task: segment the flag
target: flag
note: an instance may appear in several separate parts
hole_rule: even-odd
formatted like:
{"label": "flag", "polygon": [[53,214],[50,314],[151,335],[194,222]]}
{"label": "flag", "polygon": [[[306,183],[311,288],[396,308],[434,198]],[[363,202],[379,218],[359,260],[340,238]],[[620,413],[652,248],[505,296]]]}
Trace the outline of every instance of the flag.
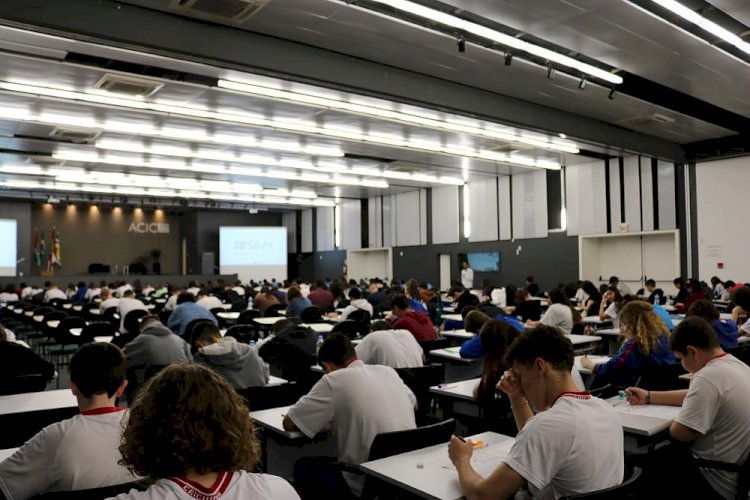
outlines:
{"label": "flag", "polygon": [[51,238],[50,243],[51,246],[49,254],[48,265],[48,270],[54,267],[61,267],[62,265],[60,258],[61,252],[59,237],[59,234],[55,227],[53,226],[51,234]]}
{"label": "flag", "polygon": [[40,250],[41,252],[40,239],[39,232],[36,226],[34,229],[34,239],[33,246],[35,261],[37,267],[41,267],[41,257]]}
{"label": "flag", "polygon": [[39,244],[39,267],[41,268],[43,263],[45,260],[45,236],[44,229],[42,229]]}

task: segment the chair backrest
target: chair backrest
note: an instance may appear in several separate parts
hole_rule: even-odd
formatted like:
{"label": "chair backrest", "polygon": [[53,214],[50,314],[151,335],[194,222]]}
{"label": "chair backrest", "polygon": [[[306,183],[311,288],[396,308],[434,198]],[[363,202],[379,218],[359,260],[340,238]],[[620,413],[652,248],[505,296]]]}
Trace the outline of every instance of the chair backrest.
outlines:
{"label": "chair backrest", "polygon": [[369,333],[371,324],[372,316],[369,311],[358,309],[353,311],[348,315],[348,319],[353,321],[358,324],[358,332],[360,336],[364,336]]}
{"label": "chair backrest", "polygon": [[137,334],[140,330],[140,319],[149,314],[150,313],[146,310],[137,309],[139,310],[133,310],[127,313],[124,319],[123,324],[127,332],[133,334]]}
{"label": "chair backrest", "polygon": [[239,325],[235,325],[231,327],[226,331],[225,336],[235,338],[239,342],[244,343],[248,343],[251,341],[257,341],[259,338],[259,332],[253,325],[247,324],[241,324]]}
{"label": "chair backrest", "polygon": [[417,399],[417,415],[425,415],[429,412],[432,395],[429,388],[443,382],[444,378],[444,365],[435,363],[421,367],[405,368],[396,369],[396,371],[405,384],[411,389]]}
{"label": "chair backrest", "polygon": [[728,349],[727,350],[728,353],[731,354],[748,365],[750,365],[750,346],[744,344],[734,348]]}
{"label": "chair backrest", "polygon": [[32,497],[32,500],[99,500],[116,496],[122,493],[127,493],[134,489],[138,491],[145,491],[149,485],[142,481],[121,484],[97,488],[73,491],[66,491],[46,493]]}
{"label": "chair backrest", "polygon": [[250,325],[254,324],[254,319],[261,316],[259,310],[246,310],[241,312],[235,324],[238,325]]}
{"label": "chair backrest", "polygon": [[637,467],[633,467],[632,471],[627,479],[619,485],[601,490],[582,494],[562,497],[558,500],[588,499],[591,500],[601,499],[612,500],[635,500],[643,497],[640,488],[641,469]]}
{"label": "chair backrest", "polygon": [[449,348],[451,344],[451,339],[447,338],[443,338],[441,339],[425,341],[420,341],[419,344],[422,348],[426,356],[432,350]]}
{"label": "chair backrest", "polygon": [[111,322],[115,326],[119,327],[119,320],[115,316],[117,313],[117,307],[110,307],[100,312],[101,319],[107,321]]}
{"label": "chair backrest", "polygon": [[687,373],[680,363],[674,363],[666,365],[648,365],[643,367],[641,371],[641,382],[639,386],[645,389],[659,391],[680,389],[685,387],[685,383],[679,379],[680,375]]}
{"label": "chair backrest", "polygon": [[315,323],[322,322],[323,319],[321,309],[315,306],[311,306],[304,309],[300,315],[302,323]]}
{"label": "chair backrest", "polygon": [[60,343],[68,343],[72,344],[81,342],[79,336],[74,336],[70,333],[70,329],[77,328],[83,329],[86,325],[85,319],[74,316],[70,316],[61,320],[57,328],[52,330],[56,341]]}
{"label": "chair backrest", "polygon": [[78,342],[83,343],[93,342],[95,337],[102,336],[110,336],[114,337],[116,334],[116,329],[110,322],[98,321],[84,326]]}
{"label": "chair backrest", "polygon": [[265,317],[275,317],[280,316],[280,311],[284,310],[285,306],[281,304],[274,304],[272,305],[267,307],[264,314]]}
{"label": "chair backrest", "polygon": [[383,433],[376,435],[370,449],[368,460],[371,461],[431,446],[449,442],[456,425],[456,421],[453,418],[430,425],[408,430]]}
{"label": "chair backrest", "polygon": [[302,394],[299,385],[294,383],[289,383],[273,386],[251,387],[236,390],[236,392],[247,401],[252,414],[253,411],[258,411],[281,406],[286,406],[291,405],[297,402]]}
{"label": "chair backrest", "polygon": [[351,339],[356,338],[360,333],[360,325],[356,322],[348,319],[335,324],[330,333],[341,333],[346,335]]}
{"label": "chair backrest", "polygon": [[0,395],[7,395],[34,392],[40,392],[45,390],[47,383],[46,378],[41,374],[26,374],[7,378],[0,381]]}

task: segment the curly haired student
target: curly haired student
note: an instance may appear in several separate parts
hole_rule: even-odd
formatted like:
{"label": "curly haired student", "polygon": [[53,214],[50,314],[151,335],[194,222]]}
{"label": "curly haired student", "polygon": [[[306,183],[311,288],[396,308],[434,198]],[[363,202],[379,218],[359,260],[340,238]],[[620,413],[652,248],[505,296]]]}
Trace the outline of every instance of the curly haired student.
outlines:
{"label": "curly haired student", "polygon": [[237,393],[220,375],[199,364],[174,364],[164,369],[144,386],[131,408],[130,420],[124,430],[120,451],[123,457],[121,463],[137,474],[157,482],[143,492],[135,491],[117,496],[116,500],[164,500],[272,498],[286,500],[300,499],[290,484],[277,476],[248,472],[254,469],[260,458],[261,450],[247,406]]}

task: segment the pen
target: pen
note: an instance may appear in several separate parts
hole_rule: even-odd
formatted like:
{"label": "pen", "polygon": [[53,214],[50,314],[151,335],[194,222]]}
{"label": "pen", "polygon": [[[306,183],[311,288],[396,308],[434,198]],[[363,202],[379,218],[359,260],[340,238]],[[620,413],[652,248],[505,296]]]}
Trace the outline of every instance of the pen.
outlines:
{"label": "pen", "polygon": [[466,440],[462,437],[456,434],[453,434],[454,436],[458,438],[461,442],[466,443]]}

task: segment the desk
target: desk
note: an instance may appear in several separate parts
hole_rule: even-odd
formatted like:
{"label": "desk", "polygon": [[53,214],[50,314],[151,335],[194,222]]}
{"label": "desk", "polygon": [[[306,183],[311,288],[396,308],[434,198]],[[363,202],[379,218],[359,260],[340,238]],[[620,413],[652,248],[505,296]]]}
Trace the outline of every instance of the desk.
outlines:
{"label": "desk", "polygon": [[8,448],[10,449],[6,449],[0,450],[0,462],[1,462],[9,457],[19,449],[20,448]]}
{"label": "desk", "polygon": [[459,353],[459,347],[448,347],[450,348],[437,349],[429,351],[429,355],[447,359],[451,361],[455,361],[467,364],[472,364],[482,359],[483,358],[462,358]]}
{"label": "desk", "polygon": [[97,308],[93,308],[88,311],[88,313],[94,315],[99,315],[101,314],[101,310]]}
{"label": "desk", "polygon": [[[593,371],[583,367],[581,364],[581,358],[584,356],[575,356],[574,363],[574,367],[582,374],[586,374],[590,375]],[[588,356],[589,359],[596,365],[605,363],[610,360],[610,356]]]}
{"label": "desk", "polygon": [[253,321],[258,324],[261,325],[266,326],[270,326],[274,324],[278,321],[284,319],[283,317],[260,317],[258,318],[254,318]]}
{"label": "desk", "polygon": [[66,309],[70,309],[72,308],[72,304],[68,303],[62,305],[62,308],[68,310]]}
{"label": "desk", "polygon": [[577,346],[601,341],[602,339],[601,337],[594,335],[587,335],[567,334],[566,337],[570,340],[574,347]]}
{"label": "desk", "polygon": [[642,436],[654,436],[668,429],[672,422],[679,414],[682,407],[662,405],[632,405],[616,396],[611,398],[607,399],[614,407],[620,418],[624,432]]}
{"label": "desk", "polygon": [[441,384],[430,387],[430,392],[439,396],[444,397],[473,402],[477,402],[473,395],[473,390],[479,382],[481,378],[473,378],[466,380],[451,383]]}
{"label": "desk", "polygon": [[40,323],[43,321],[44,317],[43,315],[33,315],[33,311],[32,314],[28,314],[24,313],[28,316],[32,316],[33,321]]}
{"label": "desk", "polygon": [[0,448],[8,448],[21,445],[47,425],[69,418],[79,413],[77,399],[68,388],[63,390],[45,391],[12,395],[0,396],[0,428],[5,429],[5,432],[0,433]]}
{"label": "desk", "polygon": [[236,320],[240,317],[240,312],[219,312],[218,314],[217,312],[217,317],[227,320]]}
{"label": "desk", "polygon": [[73,305],[72,309],[75,311],[79,312],[83,310],[83,306],[81,305]]}
{"label": "desk", "polygon": [[232,308],[232,304],[230,303],[223,303],[221,307],[227,311],[228,311]]}
{"label": "desk", "polygon": [[477,377],[481,375],[483,367],[483,358],[462,358],[459,353],[459,347],[448,347],[450,348],[438,349],[429,351],[429,355],[432,359],[445,365],[445,372],[444,381],[448,383],[452,383]]}
{"label": "desk", "polygon": [[310,324],[301,323],[300,326],[306,327],[310,328],[317,333],[329,333],[333,329],[334,325],[327,323],[308,323]]}
{"label": "desk", "polygon": [[[456,470],[448,458],[447,443],[445,443],[361,464],[360,468],[366,473],[423,498],[439,500],[455,500],[463,498]],[[474,468],[479,474],[486,477],[500,464],[507,455],[515,441],[514,438],[491,432],[487,432],[469,437],[470,439],[483,441],[487,446],[475,449],[471,461]]]}
{"label": "desk", "polygon": [[264,429],[288,439],[301,439],[305,437],[304,434],[298,431],[287,431],[283,429],[283,418],[286,414],[291,406],[286,406],[257,411],[251,413],[251,418],[260,426]]}
{"label": "desk", "polygon": [[441,316],[443,320],[451,320],[456,321],[463,322],[463,318],[461,314],[445,314]]}
{"label": "desk", "polygon": [[603,325],[607,324],[608,325],[612,323],[611,319],[602,320],[597,316],[588,316],[581,319],[584,324],[599,325]]}
{"label": "desk", "polygon": [[287,383],[289,382],[285,379],[278,377],[272,376],[271,374],[268,384],[265,385],[268,386],[277,386],[282,385]]}
{"label": "desk", "polygon": [[447,307],[443,307],[442,310],[445,313],[450,314],[455,312],[455,307],[453,306],[445,306]]}
{"label": "desk", "polygon": [[466,340],[473,338],[475,335],[471,333],[467,332],[463,329],[458,330],[443,331],[442,334],[445,337],[457,339]]}

